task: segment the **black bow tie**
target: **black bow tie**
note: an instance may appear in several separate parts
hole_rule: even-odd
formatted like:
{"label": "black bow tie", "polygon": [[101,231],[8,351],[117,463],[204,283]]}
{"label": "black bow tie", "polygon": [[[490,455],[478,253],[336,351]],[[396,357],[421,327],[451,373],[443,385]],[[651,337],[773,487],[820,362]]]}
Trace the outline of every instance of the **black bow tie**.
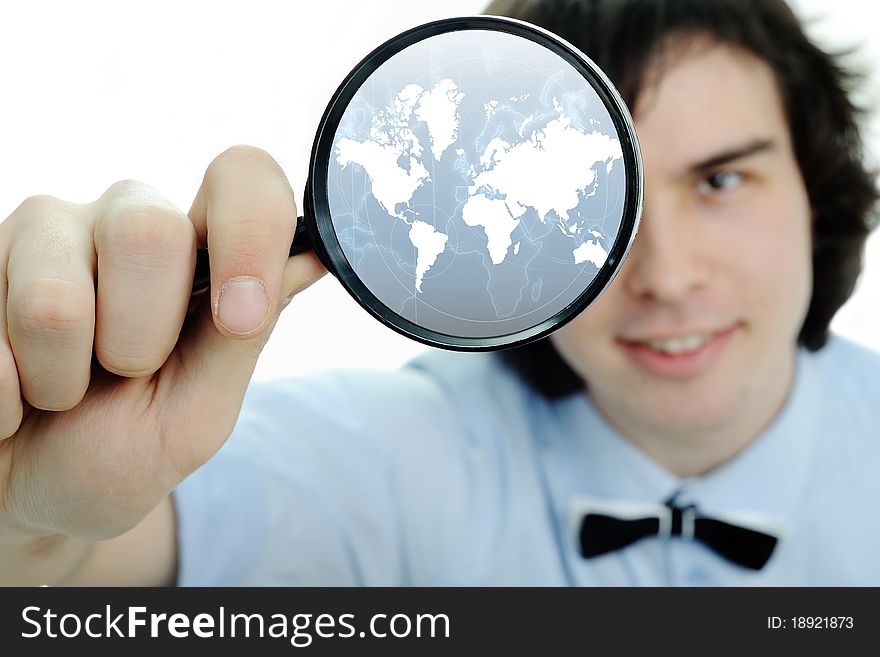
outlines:
{"label": "black bow tie", "polygon": [[749,569],[760,570],[769,559],[777,543],[775,536],[753,529],[701,515],[693,505],[681,507],[674,505],[671,500],[663,505],[657,505],[657,513],[639,517],[620,518],[602,511],[591,510],[583,515],[579,533],[581,552],[584,557],[591,558],[625,547],[643,538],[656,535],[692,538],[701,542],[724,558]]}

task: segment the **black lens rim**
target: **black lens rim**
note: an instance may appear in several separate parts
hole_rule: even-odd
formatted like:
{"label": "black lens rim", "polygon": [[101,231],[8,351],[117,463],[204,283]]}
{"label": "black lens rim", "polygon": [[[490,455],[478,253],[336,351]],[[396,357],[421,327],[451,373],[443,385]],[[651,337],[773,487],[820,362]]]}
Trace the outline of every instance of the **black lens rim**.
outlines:
{"label": "black lens rim", "polygon": [[[498,16],[475,16],[437,20],[408,30],[380,45],[355,66],[335,92],[322,117],[312,148],[309,176],[305,192],[305,218],[317,255],[359,305],[392,330],[427,345],[459,351],[487,351],[521,346],[542,338],[570,321],[594,302],[613,280],[632,245],[640,223],[643,197],[643,172],[640,150],[630,114],[620,95],[605,75],[591,60],[569,43],[552,33],[523,21]],[[327,187],[329,158],[338,125],[349,103],[366,79],[385,62],[400,51],[426,38],[453,31],[487,29],[501,31],[528,39],[550,49],[568,62],[584,77],[599,96],[608,111],[620,139],[625,170],[636,174],[627,176],[623,212],[619,232],[606,261],[589,286],[573,301],[553,316],[531,327],[512,333],[489,337],[463,337],[441,333],[415,324],[390,309],[370,291],[355,272],[345,255],[332,224]]]}

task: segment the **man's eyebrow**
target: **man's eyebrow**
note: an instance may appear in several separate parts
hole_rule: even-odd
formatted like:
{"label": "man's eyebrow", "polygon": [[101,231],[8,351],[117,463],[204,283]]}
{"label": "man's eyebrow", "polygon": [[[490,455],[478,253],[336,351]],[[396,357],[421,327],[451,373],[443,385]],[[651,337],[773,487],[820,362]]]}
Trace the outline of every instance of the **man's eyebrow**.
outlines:
{"label": "man's eyebrow", "polygon": [[773,149],[776,143],[770,139],[762,139],[750,142],[742,146],[733,148],[729,150],[716,154],[689,167],[690,173],[699,173],[751,155]]}

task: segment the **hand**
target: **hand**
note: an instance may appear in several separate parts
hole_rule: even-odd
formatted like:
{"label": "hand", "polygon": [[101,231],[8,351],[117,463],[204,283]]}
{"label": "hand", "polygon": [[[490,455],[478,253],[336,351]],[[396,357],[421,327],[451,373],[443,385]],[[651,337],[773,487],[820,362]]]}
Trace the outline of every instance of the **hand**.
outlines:
{"label": "hand", "polygon": [[[77,205],[49,197],[30,197],[0,227],[0,289],[6,298],[0,310],[0,505],[0,538],[67,536],[93,540],[117,536],[140,522],[178,483],[215,453],[232,431],[257,358],[277,320],[283,301],[326,273],[312,252],[287,258],[297,216],[292,191],[280,167],[267,153],[251,147],[232,147],[210,164],[187,216],[149,187],[133,181],[116,182],[96,202]],[[191,309],[190,294],[197,246],[208,244],[212,275],[210,294]]]}

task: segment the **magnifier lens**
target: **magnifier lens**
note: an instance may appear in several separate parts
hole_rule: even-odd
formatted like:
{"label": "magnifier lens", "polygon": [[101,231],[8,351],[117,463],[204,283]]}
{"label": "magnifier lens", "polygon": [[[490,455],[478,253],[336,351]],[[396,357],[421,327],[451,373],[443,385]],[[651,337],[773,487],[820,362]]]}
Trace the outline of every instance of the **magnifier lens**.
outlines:
{"label": "magnifier lens", "polygon": [[640,163],[629,116],[610,84],[576,51],[548,34],[518,22],[484,17],[440,22],[406,33],[369,56],[341,87],[324,120],[313,155],[312,189],[318,230],[337,273],[358,301],[386,323],[418,340],[455,348],[494,348],[538,337],[580,312],[610,282],[634,235],[641,198]]}

